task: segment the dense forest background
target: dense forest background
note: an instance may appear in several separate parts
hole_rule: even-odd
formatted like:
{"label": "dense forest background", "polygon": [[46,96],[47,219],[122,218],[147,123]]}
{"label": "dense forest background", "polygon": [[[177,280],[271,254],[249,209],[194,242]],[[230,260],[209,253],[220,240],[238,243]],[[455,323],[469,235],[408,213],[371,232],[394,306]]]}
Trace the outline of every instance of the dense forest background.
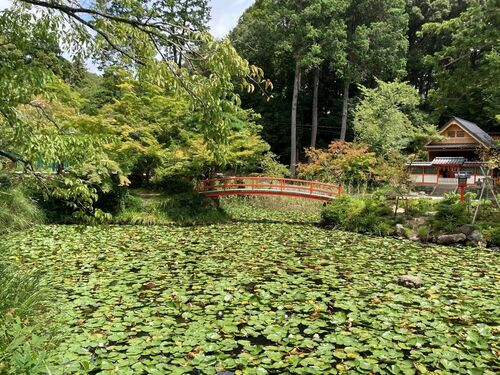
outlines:
{"label": "dense forest background", "polygon": [[[251,62],[263,68],[274,84],[273,100],[255,95],[243,95],[243,106],[254,110],[262,115],[263,135],[284,163],[290,163],[290,118],[296,68],[300,69],[300,89],[297,106],[297,147],[303,160],[305,148],[311,146],[325,147],[334,139],[354,140],[354,109],[363,96],[362,86],[373,88],[377,86],[377,80],[407,82],[417,91],[421,101],[418,106],[425,116],[426,121],[436,127],[444,124],[454,115],[477,123],[487,132],[498,132],[500,105],[500,58],[498,52],[500,37],[499,24],[500,10],[496,1],[444,0],[390,0],[278,1],[258,0],[244,14],[229,37],[240,54]],[[315,90],[317,90],[317,121],[315,117]],[[310,137],[317,125],[317,141]]]}

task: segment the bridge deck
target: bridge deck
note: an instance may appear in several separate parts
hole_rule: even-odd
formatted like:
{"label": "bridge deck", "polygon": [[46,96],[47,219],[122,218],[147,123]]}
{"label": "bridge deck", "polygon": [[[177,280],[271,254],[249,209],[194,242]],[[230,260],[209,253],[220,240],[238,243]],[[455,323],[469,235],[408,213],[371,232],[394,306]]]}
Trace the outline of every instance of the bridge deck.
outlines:
{"label": "bridge deck", "polygon": [[342,189],[341,185],[330,184],[313,181],[308,181],[293,179],[266,177],[232,177],[228,178],[224,178],[204,180],[198,181],[197,188],[198,192],[208,197],[214,197],[236,195],[263,195],[286,196],[325,201],[330,201],[338,197],[342,194]]}

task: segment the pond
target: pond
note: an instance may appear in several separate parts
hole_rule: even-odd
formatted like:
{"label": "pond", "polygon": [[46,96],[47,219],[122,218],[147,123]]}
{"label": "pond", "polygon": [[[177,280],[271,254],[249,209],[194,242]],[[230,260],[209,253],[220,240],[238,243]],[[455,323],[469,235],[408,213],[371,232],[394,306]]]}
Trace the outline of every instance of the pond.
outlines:
{"label": "pond", "polygon": [[[20,235],[12,235],[2,241],[9,253],[2,256],[26,268],[37,268],[46,271],[46,279],[56,292],[57,320],[64,338],[48,359],[53,374],[86,372],[108,374],[214,374],[226,371],[239,374],[287,374],[384,373],[394,374],[437,373],[492,374],[498,371],[500,299],[498,253],[486,250],[424,246],[403,240],[385,239],[321,229],[309,223],[266,222],[256,220],[220,225],[189,227],[166,226],[162,227],[116,226],[98,227],[42,226]],[[406,274],[419,275],[425,284],[420,289],[398,285],[398,277]]]}

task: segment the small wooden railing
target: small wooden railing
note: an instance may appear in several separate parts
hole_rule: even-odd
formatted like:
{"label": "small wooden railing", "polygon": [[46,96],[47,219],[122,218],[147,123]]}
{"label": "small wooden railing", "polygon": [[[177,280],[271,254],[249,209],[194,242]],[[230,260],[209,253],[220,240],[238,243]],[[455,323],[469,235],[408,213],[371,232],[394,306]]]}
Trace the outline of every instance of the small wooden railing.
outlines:
{"label": "small wooden railing", "polygon": [[226,178],[216,178],[212,179],[198,180],[197,185],[197,191],[202,194],[208,197],[215,197],[233,195],[266,195],[287,196],[310,199],[325,201],[330,201],[342,195],[342,185],[295,179],[267,177],[228,177]]}

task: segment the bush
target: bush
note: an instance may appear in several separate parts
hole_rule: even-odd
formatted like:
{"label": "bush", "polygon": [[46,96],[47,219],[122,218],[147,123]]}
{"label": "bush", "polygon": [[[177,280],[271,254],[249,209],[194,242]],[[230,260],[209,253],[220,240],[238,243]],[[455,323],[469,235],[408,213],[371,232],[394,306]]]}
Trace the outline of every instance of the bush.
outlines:
{"label": "bush", "polygon": [[463,225],[471,222],[472,218],[466,202],[462,203],[457,195],[448,195],[436,205],[436,213],[430,221],[432,228],[437,231],[446,232],[451,232]]}
{"label": "bush", "polygon": [[335,200],[329,204],[322,210],[321,219],[321,225],[326,226],[333,226],[339,229],[363,233],[369,233],[383,235],[389,235],[393,233],[394,220],[392,218],[392,210],[385,199],[380,196],[371,196],[364,199],[345,195],[340,198]]}
{"label": "bush", "polygon": [[271,152],[267,152],[263,157],[261,163],[262,175],[272,177],[290,177],[290,172],[288,168],[284,165],[280,163],[277,156]]}
{"label": "bush", "polygon": [[169,194],[177,194],[191,192],[194,188],[193,181],[189,178],[178,176],[180,177],[168,177],[157,179],[154,184],[154,187],[164,193]]}
{"label": "bush", "polygon": [[215,223],[227,220],[230,217],[217,204],[215,200],[209,199],[206,198],[194,191],[174,195],[160,204],[160,209],[168,215],[174,222],[187,225],[196,224],[206,224]]}
{"label": "bush", "polygon": [[500,227],[499,225],[495,225],[485,229],[483,229],[482,233],[483,233],[488,243],[492,246],[500,247]]}
{"label": "bush", "polygon": [[405,214],[411,217],[421,216],[427,214],[435,209],[435,202],[430,199],[420,198],[418,199],[411,199],[406,202],[405,210]]}
{"label": "bush", "polygon": [[110,191],[104,192],[99,192],[98,199],[94,205],[95,208],[114,215],[124,210],[125,209],[130,196],[129,189],[123,186],[114,185]]}
{"label": "bush", "polygon": [[428,225],[422,225],[420,226],[419,226],[416,233],[418,238],[423,241],[429,241],[432,237],[432,228]]}

